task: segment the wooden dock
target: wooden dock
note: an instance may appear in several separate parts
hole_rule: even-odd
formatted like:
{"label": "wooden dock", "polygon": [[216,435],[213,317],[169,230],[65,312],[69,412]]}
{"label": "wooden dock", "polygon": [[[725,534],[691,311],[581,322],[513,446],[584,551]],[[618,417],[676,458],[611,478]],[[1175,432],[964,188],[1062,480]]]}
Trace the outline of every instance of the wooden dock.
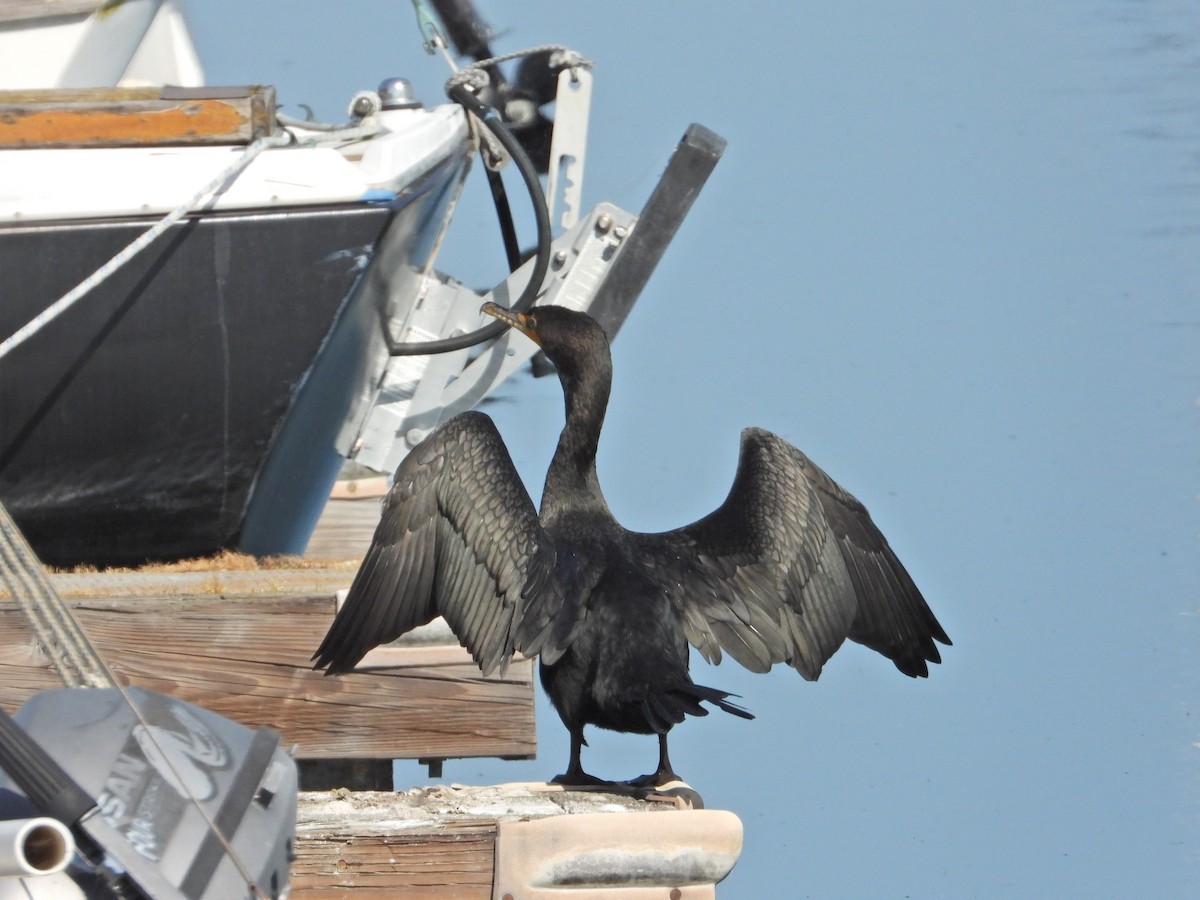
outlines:
{"label": "wooden dock", "polygon": [[[309,659],[334,617],[337,591],[348,587],[380,515],[377,498],[331,501],[309,547],[309,559],[280,567],[233,556],[190,571],[180,567],[157,570],[51,574],[48,579],[118,680],[176,696],[250,726],[267,725],[279,731],[301,766],[302,789],[315,772],[338,785],[361,762],[390,788],[391,760],[472,757],[532,758],[536,753],[531,661],[515,660],[504,677],[484,677],[441,620],[368,654],[354,673],[332,678],[312,670]],[[710,899],[741,851],[741,824],[732,813],[696,809],[678,796],[640,800],[606,793],[576,793],[541,784],[481,788],[435,787],[399,793],[338,790],[301,792],[291,897],[321,899],[394,897],[555,900],[574,890],[592,897]],[[13,712],[37,691],[63,685],[19,608],[0,582],[0,706]],[[319,761],[340,761],[341,769],[317,769]]]}
{"label": "wooden dock", "polygon": [[380,898],[403,897],[529,900],[563,900],[569,897],[698,900],[715,897],[715,886],[732,868],[741,850],[742,828],[737,816],[725,811],[695,809],[668,796],[641,800],[607,793],[569,792],[545,784],[514,784],[478,788],[436,787],[400,793],[328,792],[301,794],[298,856],[293,871],[293,898]]}
{"label": "wooden dock", "polygon": [[363,480],[355,482],[339,482],[338,495],[330,499],[326,505],[306,549],[305,556],[311,559],[335,560],[360,559],[365,554],[380,518],[381,508],[380,503],[386,487],[384,481]]}
{"label": "wooden dock", "polygon": [[[364,661],[364,671],[334,678],[311,669],[310,657],[334,618],[335,590],[348,586],[353,570],[302,569],[174,574],[54,575],[51,580],[120,681],[167,693],[246,724],[269,726],[280,732],[298,760],[490,757],[530,758],[536,754],[531,662],[518,660],[503,677],[486,678],[448,632],[409,639]],[[36,691],[63,686],[15,605],[0,602],[0,705],[14,710]]]}
{"label": "wooden dock", "polygon": [[[470,757],[532,758],[536,753],[531,662],[517,659],[504,676],[484,677],[447,628],[426,627],[368,655],[353,674],[332,678],[312,669],[310,659],[334,618],[337,591],[348,588],[379,516],[379,500],[333,501],[314,538],[313,553],[322,559],[281,567],[263,567],[243,557],[218,558],[206,567],[51,574],[51,583],[120,681],[178,696],[245,724],[267,725],[280,732],[299,760],[382,760],[423,759]],[[0,705],[16,709],[34,692],[63,685],[25,620],[0,583]]]}

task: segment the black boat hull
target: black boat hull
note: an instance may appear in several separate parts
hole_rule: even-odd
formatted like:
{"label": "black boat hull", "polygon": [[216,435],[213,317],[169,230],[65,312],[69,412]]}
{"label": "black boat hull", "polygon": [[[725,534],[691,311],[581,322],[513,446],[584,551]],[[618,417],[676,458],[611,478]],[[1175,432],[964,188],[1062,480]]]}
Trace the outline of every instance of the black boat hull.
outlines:
{"label": "black boat hull", "polygon": [[[0,497],[43,560],[53,565],[128,565],[200,555],[243,546],[248,518],[251,525],[248,549],[261,554],[301,551],[341,463],[333,442],[369,368],[381,299],[359,289],[380,241],[403,232],[410,271],[421,268],[455,167],[449,162],[395,202],[199,216],[181,223],[64,314],[0,361]],[[0,335],[9,335],[94,270],[147,226],[145,221],[37,224],[0,229]]]}

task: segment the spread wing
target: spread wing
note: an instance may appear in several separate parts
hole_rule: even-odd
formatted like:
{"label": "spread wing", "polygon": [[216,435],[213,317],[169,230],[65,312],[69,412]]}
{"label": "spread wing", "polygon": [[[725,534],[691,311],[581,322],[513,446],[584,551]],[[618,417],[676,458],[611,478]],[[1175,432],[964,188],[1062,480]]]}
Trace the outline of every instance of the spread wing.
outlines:
{"label": "spread wing", "polygon": [[719,662],[722,649],[752,671],[765,672],[776,662],[787,662],[809,680],[817,679],[823,665],[847,637],[885,654],[908,676],[928,675],[928,663],[941,661],[935,642],[951,643],[914,584],[861,503],[789,443],[762,429],[744,430],[738,468],[730,495],[715,512],[693,524],[669,533],[638,535],[643,560],[670,596],[687,640],[711,662]]}
{"label": "spread wing", "polygon": [[514,651],[556,657],[563,650],[552,646],[554,621],[564,598],[555,569],[555,553],[501,438],[489,416],[469,411],[439,426],[400,463],[375,535],[346,599],[313,659],[330,674],[349,671],[372,648],[442,615],[485,674],[505,668]]}

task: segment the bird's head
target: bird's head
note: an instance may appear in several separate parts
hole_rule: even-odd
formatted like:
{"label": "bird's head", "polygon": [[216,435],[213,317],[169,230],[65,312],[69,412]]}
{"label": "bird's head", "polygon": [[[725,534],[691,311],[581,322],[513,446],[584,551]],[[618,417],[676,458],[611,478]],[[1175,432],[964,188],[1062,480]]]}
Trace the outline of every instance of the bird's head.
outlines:
{"label": "bird's head", "polygon": [[602,327],[592,318],[585,313],[553,305],[535,307],[525,313],[514,312],[489,301],[481,307],[481,311],[509,325],[534,341],[564,376],[578,375],[580,367],[602,362],[607,365],[610,356],[607,336]]}

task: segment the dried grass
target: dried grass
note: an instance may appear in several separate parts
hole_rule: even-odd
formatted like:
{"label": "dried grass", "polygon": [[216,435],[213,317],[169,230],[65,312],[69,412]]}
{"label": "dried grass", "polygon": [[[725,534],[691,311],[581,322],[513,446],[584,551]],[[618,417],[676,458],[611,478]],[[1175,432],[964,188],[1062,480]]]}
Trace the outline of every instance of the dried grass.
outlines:
{"label": "dried grass", "polygon": [[[353,570],[358,567],[361,559],[332,559],[291,556],[258,557],[231,550],[224,550],[215,555],[166,563],[149,563],[136,567],[120,567],[104,569],[106,573],[120,574],[139,573],[166,574],[197,572],[234,572],[317,569],[340,569]],[[93,566],[81,566],[73,568],[49,570],[55,574],[93,574],[102,571]]]}

